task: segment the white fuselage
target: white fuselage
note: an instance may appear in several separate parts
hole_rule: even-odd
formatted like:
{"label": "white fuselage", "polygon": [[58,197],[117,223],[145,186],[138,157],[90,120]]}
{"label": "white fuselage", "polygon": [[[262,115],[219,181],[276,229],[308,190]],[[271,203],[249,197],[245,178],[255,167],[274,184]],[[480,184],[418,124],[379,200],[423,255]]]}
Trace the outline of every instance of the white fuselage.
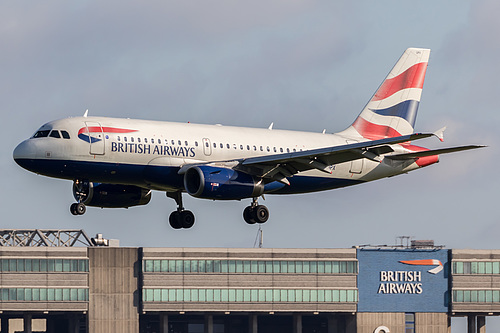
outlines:
{"label": "white fuselage", "polygon": [[[253,157],[297,152],[320,148],[344,145],[367,140],[360,137],[349,137],[344,135],[212,125],[208,125],[97,117],[76,117],[49,122],[40,128],[38,132],[52,130],[67,131],[70,135],[69,139],[49,137],[31,138],[20,144],[14,153],[16,161],[25,160],[27,165],[21,165],[31,171],[53,177],[68,179],[87,179],[91,181],[114,184],[129,184],[151,189],[168,191],[182,190],[182,175],[178,175],[179,170],[183,165],[211,162],[239,160]],[[342,187],[395,175],[418,168],[417,163],[396,163],[383,160],[379,162],[363,158],[331,166],[331,173],[312,170],[298,173],[291,178],[302,180],[273,193],[301,193]],[[403,152],[408,151],[399,145],[390,145],[395,152]],[[312,183],[304,185],[309,179]]]}

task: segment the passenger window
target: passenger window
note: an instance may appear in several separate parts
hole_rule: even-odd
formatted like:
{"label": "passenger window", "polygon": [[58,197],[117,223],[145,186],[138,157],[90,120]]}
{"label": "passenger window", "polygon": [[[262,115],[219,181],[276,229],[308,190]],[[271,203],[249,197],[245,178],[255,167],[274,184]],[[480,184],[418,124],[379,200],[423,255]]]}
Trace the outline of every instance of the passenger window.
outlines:
{"label": "passenger window", "polygon": [[220,143],[220,148],[223,148],[223,143]]}
{"label": "passenger window", "polygon": [[117,136],[117,141],[121,141],[120,136]]}
{"label": "passenger window", "polygon": [[215,143],[213,143],[213,147],[216,148],[217,148],[217,144]]}
{"label": "passenger window", "polygon": [[205,141],[205,145],[208,149],[209,145],[208,140],[206,143]]}
{"label": "passenger window", "polygon": [[188,141],[185,141],[185,145],[188,146]]}
{"label": "passenger window", "polygon": [[297,149],[293,148],[293,152],[296,152],[296,150]]}
{"label": "passenger window", "polygon": [[53,138],[61,138],[61,137],[58,130],[52,130],[49,136]]}
{"label": "passenger window", "polygon": [[124,141],[127,142],[127,137],[124,137]]}
{"label": "passenger window", "polygon": [[137,138],[138,143],[141,143],[141,139],[139,138]]}
{"label": "passenger window", "polygon": [[250,146],[248,144],[247,146],[247,150],[250,150]]}
{"label": "passenger window", "polygon": [[148,142],[147,138],[144,138],[145,143],[149,143]]}
{"label": "passenger window", "polygon": [[233,144],[233,148],[236,150],[237,149],[237,145],[235,144]]}
{"label": "passenger window", "polygon": [[260,146],[260,151],[263,151],[263,146]]}
{"label": "passenger window", "polygon": [[198,143],[199,142],[195,141],[195,146],[198,147]]}
{"label": "passenger window", "polygon": [[243,145],[240,145],[240,149],[243,150]]}
{"label": "passenger window", "polygon": [[182,145],[181,140],[178,140],[178,145]]}
{"label": "passenger window", "polygon": [[277,151],[276,147],[273,147],[274,152],[278,152]]}
{"label": "passenger window", "polygon": [[254,144],[253,149],[255,152],[257,149],[257,148]]}
{"label": "passenger window", "polygon": [[271,147],[267,146],[267,151],[270,152],[270,148]]}
{"label": "passenger window", "polygon": [[161,144],[161,139],[158,139],[158,144]]}
{"label": "passenger window", "polygon": [[175,141],[173,140],[171,140],[171,144],[174,145],[175,145]]}
{"label": "passenger window", "polygon": [[280,148],[280,152],[283,153],[283,148]]}
{"label": "passenger window", "polygon": [[230,150],[230,144],[226,144],[228,150],[229,148]]}
{"label": "passenger window", "polygon": [[134,142],[134,138],[132,136],[131,138],[131,142]]}
{"label": "passenger window", "polygon": [[290,149],[288,147],[287,149],[287,153],[290,153]]}
{"label": "passenger window", "polygon": [[50,130],[43,130],[41,131],[37,131],[33,136],[33,138],[47,137],[49,134]]}
{"label": "passenger window", "polygon": [[61,134],[64,139],[70,139],[70,136],[68,132],[64,130],[63,131],[62,129]]}

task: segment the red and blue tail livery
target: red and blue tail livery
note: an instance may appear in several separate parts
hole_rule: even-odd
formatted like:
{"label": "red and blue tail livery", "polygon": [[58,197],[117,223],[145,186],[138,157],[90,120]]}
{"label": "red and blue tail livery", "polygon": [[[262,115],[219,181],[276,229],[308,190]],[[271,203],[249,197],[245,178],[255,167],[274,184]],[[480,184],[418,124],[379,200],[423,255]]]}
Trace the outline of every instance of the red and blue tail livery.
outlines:
{"label": "red and blue tail livery", "polygon": [[[267,207],[258,203],[258,199],[265,194],[295,194],[331,190],[406,173],[438,162],[438,155],[483,147],[478,144],[431,150],[413,145],[413,141],[435,136],[442,140],[444,128],[434,133],[414,133],[414,127],[430,53],[428,49],[408,48],[350,127],[338,133],[315,133],[272,129],[272,125],[267,128],[255,128],[100,117],[88,117],[87,111],[83,116],[52,121],[40,127],[34,135],[17,146],[13,154],[15,161],[22,167],[37,174],[73,181],[73,194],[76,201],[69,207],[72,215],[84,215],[86,207],[123,208],[144,205],[150,201],[152,191],[162,191],[175,200],[177,207],[168,217],[169,224],[175,229],[193,227],[195,215],[184,207],[182,197],[184,193],[197,198],[215,200],[235,200],[250,199],[250,204],[243,210],[243,218],[248,224],[263,223],[270,217]],[[430,264],[426,261],[411,264]]]}
{"label": "red and blue tail livery", "polygon": [[413,130],[421,97],[430,51],[427,49],[419,49],[411,48],[406,50],[369,102],[355,121],[352,126],[363,138],[373,140],[411,134]]}

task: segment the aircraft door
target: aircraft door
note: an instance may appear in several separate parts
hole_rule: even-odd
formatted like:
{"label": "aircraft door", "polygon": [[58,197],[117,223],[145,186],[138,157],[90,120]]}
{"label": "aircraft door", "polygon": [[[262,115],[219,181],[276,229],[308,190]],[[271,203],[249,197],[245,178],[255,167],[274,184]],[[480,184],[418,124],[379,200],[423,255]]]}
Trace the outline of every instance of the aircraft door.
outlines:
{"label": "aircraft door", "polygon": [[207,138],[203,138],[202,141],[203,149],[204,153],[206,156],[210,156],[212,151],[211,144],[210,140]]}
{"label": "aircraft door", "polygon": [[[362,172],[364,160],[364,158],[360,158],[362,159],[359,159],[351,161],[350,171],[348,172],[355,174],[361,174]],[[357,143],[360,141],[352,140],[346,140],[347,144],[352,144]]]}
{"label": "aircraft door", "polygon": [[94,122],[85,122],[87,129],[87,134],[89,138],[90,148],[90,155],[105,155],[105,139],[102,127],[101,127],[100,123]]}

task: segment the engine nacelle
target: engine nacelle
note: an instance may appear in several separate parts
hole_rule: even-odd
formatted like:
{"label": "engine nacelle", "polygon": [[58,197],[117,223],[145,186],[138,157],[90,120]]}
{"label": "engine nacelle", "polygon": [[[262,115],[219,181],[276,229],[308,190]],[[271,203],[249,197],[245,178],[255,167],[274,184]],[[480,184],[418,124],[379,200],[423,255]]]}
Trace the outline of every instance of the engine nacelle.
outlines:
{"label": "engine nacelle", "polygon": [[126,208],[141,205],[145,205],[149,203],[151,199],[151,191],[132,185],[120,185],[95,183],[84,181],[75,181],[73,187],[73,194],[76,200],[82,197],[82,202],[87,206],[106,208]]}
{"label": "engine nacelle", "polygon": [[191,195],[198,198],[225,200],[236,200],[253,197],[259,197],[264,191],[264,185],[259,182],[259,180],[252,176],[242,172],[227,168],[208,166],[195,166],[188,169],[184,176],[184,186],[187,192]]}

